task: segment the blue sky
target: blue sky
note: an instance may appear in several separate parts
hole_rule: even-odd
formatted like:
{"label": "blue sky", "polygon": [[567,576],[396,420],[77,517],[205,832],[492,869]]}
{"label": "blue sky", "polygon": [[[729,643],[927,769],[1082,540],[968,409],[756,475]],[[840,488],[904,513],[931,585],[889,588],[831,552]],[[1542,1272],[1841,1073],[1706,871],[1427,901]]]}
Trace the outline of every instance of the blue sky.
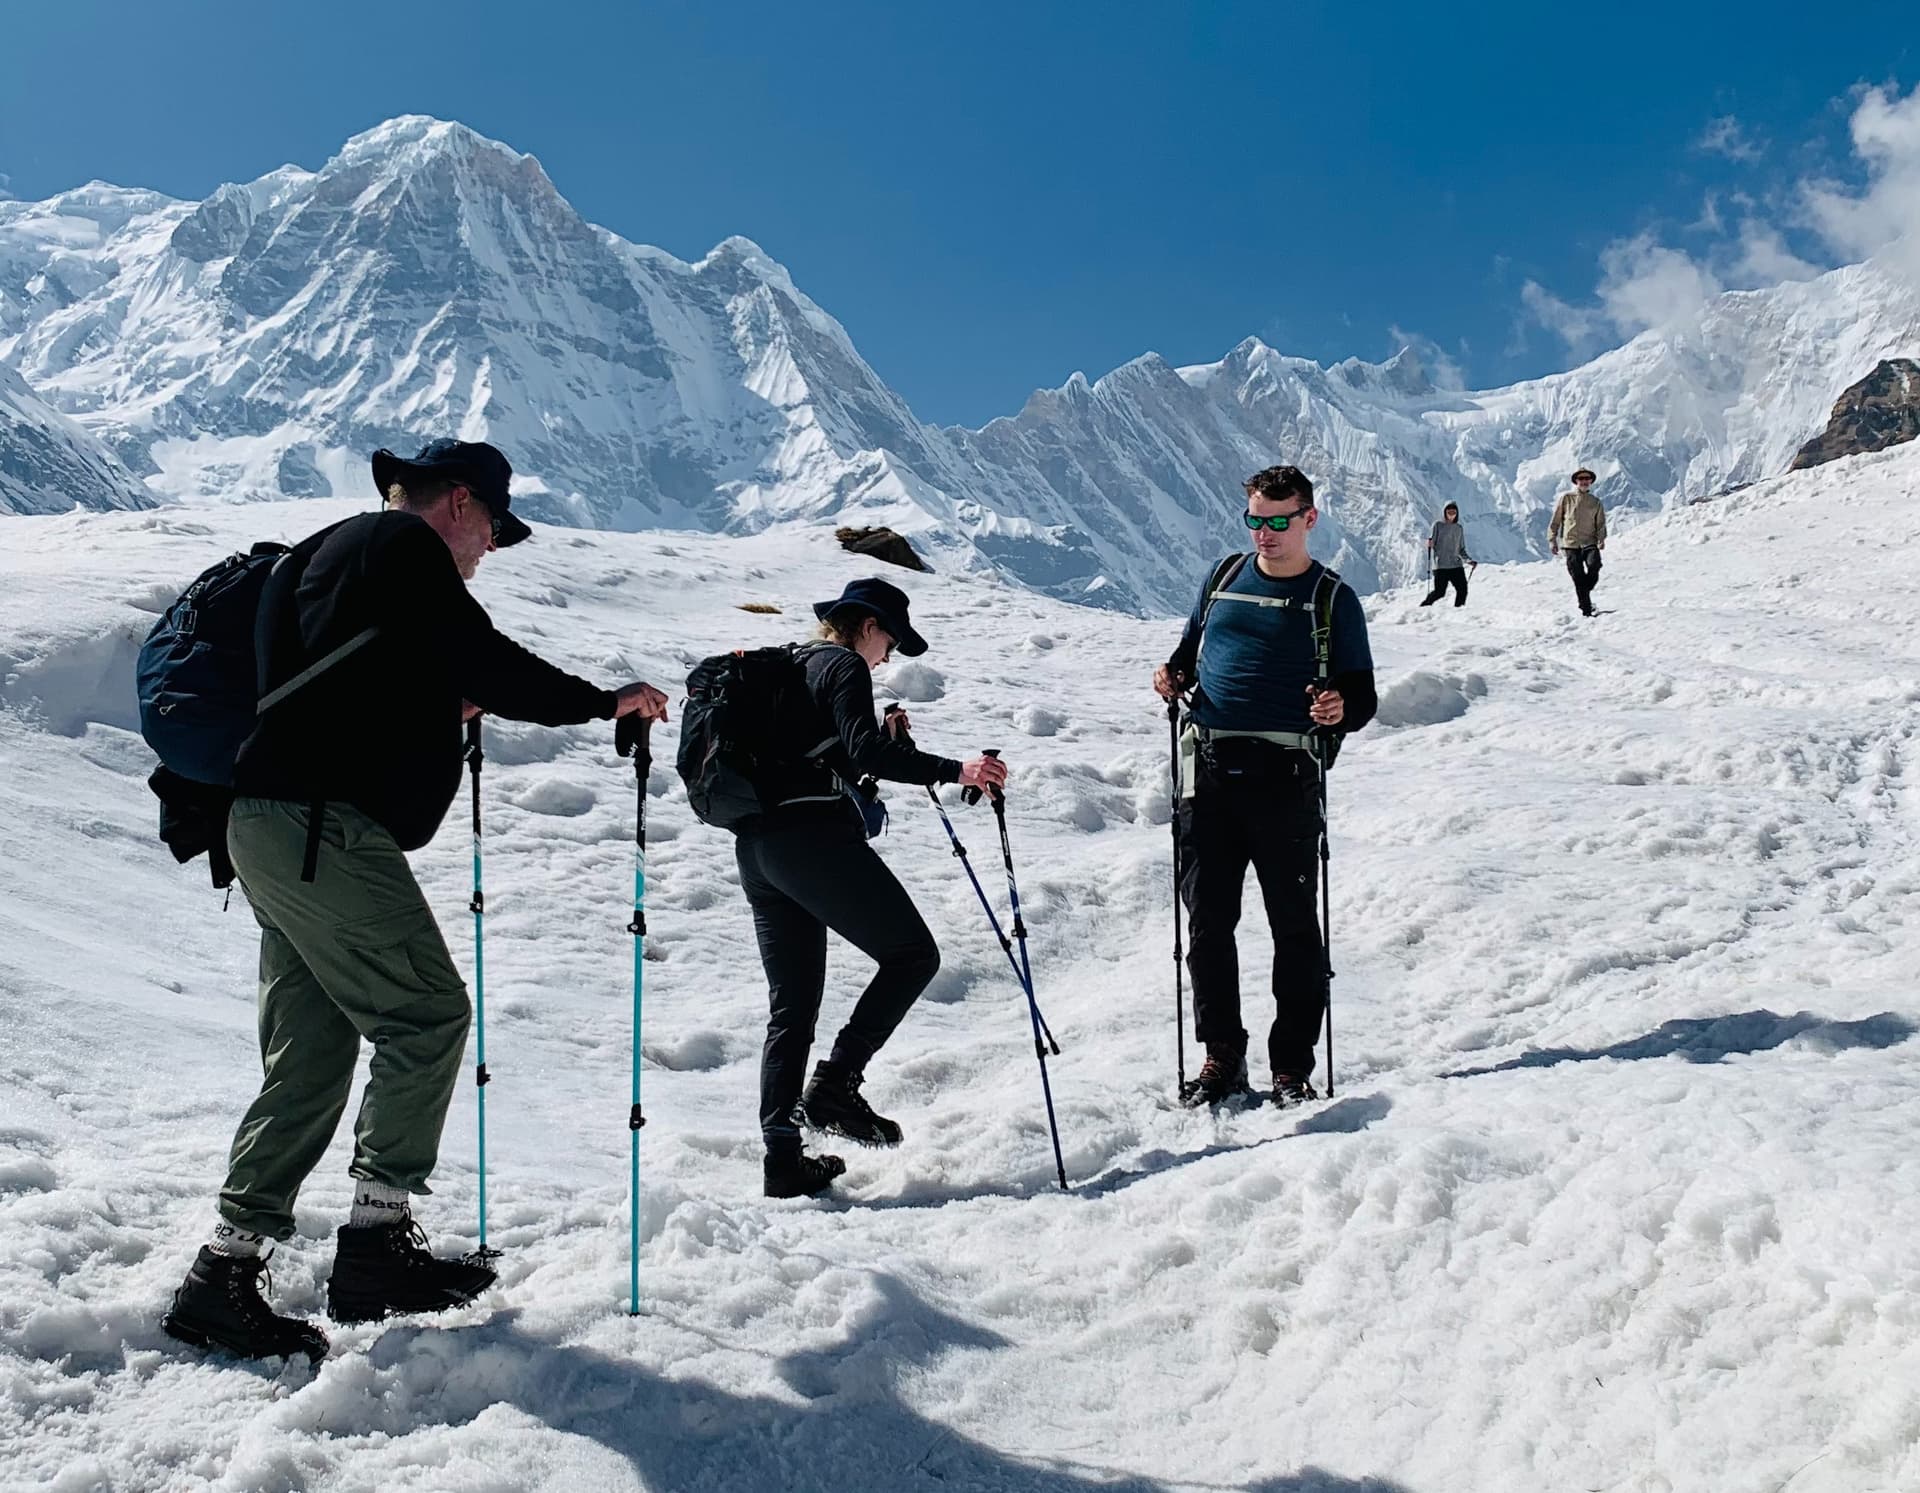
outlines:
{"label": "blue sky", "polygon": [[692,258],[736,231],[756,239],[846,326],[869,361],[930,421],[974,423],[1017,410],[1029,391],[1154,350],[1179,363],[1214,360],[1247,334],[1317,360],[1386,356],[1407,336],[1432,344],[1475,387],[1546,373],[1620,340],[1671,299],[1844,261],[1852,243],[1806,206],[1808,182],[1830,177],[1859,194],[1869,173],[1848,142],[1865,86],[1897,105],[1920,83],[1920,35],[1907,4],[1854,3],[1840,22],[1802,5],[1403,5],[853,4],[372,4],[102,3],[10,8],[0,49],[0,171],[13,195],[35,199],[95,177],[193,198],[289,161],[316,168],[351,134],[400,112],[449,116],[535,155],[582,213],[626,236]]}

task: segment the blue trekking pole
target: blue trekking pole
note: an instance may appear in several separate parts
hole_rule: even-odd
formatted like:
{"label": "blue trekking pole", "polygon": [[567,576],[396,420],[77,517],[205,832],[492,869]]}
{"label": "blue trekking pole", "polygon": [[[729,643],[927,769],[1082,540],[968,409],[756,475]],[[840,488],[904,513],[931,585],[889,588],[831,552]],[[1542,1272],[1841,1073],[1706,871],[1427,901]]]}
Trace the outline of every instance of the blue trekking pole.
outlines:
{"label": "blue trekking pole", "polygon": [[632,1031],[630,1135],[630,1317],[639,1315],[640,1198],[639,1133],[645,1122],[641,1102],[642,1028],[644,974],[645,906],[645,828],[647,784],[651,766],[650,721],[636,712],[621,717],[616,726],[616,750],[621,757],[633,759],[636,782],[637,809],[636,820],[633,915],[627,929],[633,936],[633,1012]]}
{"label": "blue trekking pole", "polygon": [[477,1134],[478,1140],[478,1247],[470,1257],[482,1262],[500,1254],[487,1245],[485,1087],[491,1078],[485,1062],[484,973],[483,937],[485,908],[482,873],[482,830],[480,777],[483,761],[480,718],[477,714],[466,722],[465,758],[470,773],[472,789],[472,814],[473,890],[469,905],[474,919],[474,934]]}

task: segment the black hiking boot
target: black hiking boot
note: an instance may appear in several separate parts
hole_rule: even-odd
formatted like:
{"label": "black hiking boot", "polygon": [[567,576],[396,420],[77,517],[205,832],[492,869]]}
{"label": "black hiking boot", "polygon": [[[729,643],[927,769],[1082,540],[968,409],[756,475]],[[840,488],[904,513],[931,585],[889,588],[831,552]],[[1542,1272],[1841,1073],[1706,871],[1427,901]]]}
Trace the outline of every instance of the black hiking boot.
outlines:
{"label": "black hiking boot", "polygon": [[1271,1102],[1278,1108],[1294,1107],[1318,1100],[1320,1096],[1306,1078],[1292,1074],[1276,1073],[1271,1091]]}
{"label": "black hiking boot", "polygon": [[845,1163],[840,1157],[830,1154],[810,1155],[798,1150],[767,1151],[763,1166],[763,1192],[767,1198],[791,1198],[817,1195],[828,1190],[845,1169]]}
{"label": "black hiking boot", "polygon": [[445,1259],[428,1252],[425,1233],[408,1217],[389,1224],[339,1227],[335,1262],[328,1288],[328,1315],[338,1323],[376,1321],[389,1315],[443,1310],[468,1304],[497,1279],[495,1270],[468,1259]]}
{"label": "black hiking boot", "polygon": [[1208,1046],[1207,1058],[1197,1077],[1186,1084],[1181,1095],[1182,1103],[1190,1107],[1219,1103],[1252,1092],[1244,1051],[1212,1046]]}
{"label": "black hiking boot", "polygon": [[799,1116],[811,1129],[840,1136],[866,1147],[896,1147],[902,1140],[902,1128],[895,1122],[876,1113],[859,1092],[864,1075],[844,1069],[830,1061],[819,1061],[799,1103]]}
{"label": "black hiking boot", "polygon": [[174,1339],[202,1348],[223,1348],[244,1358],[288,1357],[302,1353],[317,1364],[328,1352],[328,1338],[306,1321],[276,1314],[262,1296],[261,1283],[267,1267],[264,1257],[226,1257],[203,1245],[160,1325]]}

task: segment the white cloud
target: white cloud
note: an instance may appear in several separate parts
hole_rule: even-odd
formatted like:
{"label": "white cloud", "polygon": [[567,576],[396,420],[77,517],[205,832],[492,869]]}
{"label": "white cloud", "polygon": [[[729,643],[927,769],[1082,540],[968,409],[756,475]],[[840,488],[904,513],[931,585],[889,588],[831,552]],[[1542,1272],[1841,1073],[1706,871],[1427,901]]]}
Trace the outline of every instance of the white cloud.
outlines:
{"label": "white cloud", "polygon": [[1865,89],[1849,124],[1854,153],[1865,167],[1866,183],[1856,189],[1825,179],[1806,183],[1802,190],[1805,213],[1811,224],[1837,253],[1851,260],[1875,256],[1920,278],[1920,86],[1903,98],[1885,88]]}
{"label": "white cloud", "polygon": [[1601,254],[1602,278],[1597,290],[1603,313],[1621,333],[1631,335],[1651,327],[1667,325],[1694,313],[1725,288],[1715,274],[1685,252],[1656,243],[1651,233],[1643,233],[1631,239],[1614,241]]}
{"label": "white cloud", "polygon": [[[1752,288],[1811,278],[1828,267],[1789,245],[1789,229],[1805,248],[1840,263],[1868,259],[1920,281],[1920,86],[1905,96],[1882,86],[1861,90],[1850,119],[1850,140],[1861,179],[1850,184],[1828,176],[1775,186],[1761,202],[1743,192],[1706,196],[1700,218],[1685,231],[1708,238],[1705,250],[1694,254],[1663,244],[1651,229],[1610,243],[1600,252],[1600,276],[1590,303],[1571,302],[1531,280],[1522,287],[1523,322],[1544,326],[1579,356],[1598,350],[1611,339],[1682,320],[1726,288]],[[1731,115],[1711,122],[1695,147],[1745,162],[1762,151]],[[1738,228],[1730,228],[1728,208],[1738,215]]]}
{"label": "white cloud", "polygon": [[1606,342],[1604,319],[1597,310],[1579,307],[1555,295],[1536,281],[1529,279],[1523,285],[1521,295],[1527,318],[1545,328],[1565,343],[1570,352],[1579,355],[1595,350]]}
{"label": "white cloud", "polygon": [[1697,150],[1720,155],[1738,162],[1749,162],[1759,159],[1764,153],[1764,146],[1748,136],[1745,129],[1735,116],[1727,115],[1712,120],[1694,143]]}
{"label": "white cloud", "polygon": [[1753,286],[1773,285],[1791,281],[1812,279],[1824,272],[1823,267],[1792,253],[1778,229],[1750,217],[1741,224],[1738,257],[1734,265],[1734,277],[1738,283]]}
{"label": "white cloud", "polygon": [[1448,391],[1459,391],[1467,389],[1467,381],[1460,363],[1429,336],[1394,325],[1389,330],[1396,348],[1410,348],[1435,388]]}

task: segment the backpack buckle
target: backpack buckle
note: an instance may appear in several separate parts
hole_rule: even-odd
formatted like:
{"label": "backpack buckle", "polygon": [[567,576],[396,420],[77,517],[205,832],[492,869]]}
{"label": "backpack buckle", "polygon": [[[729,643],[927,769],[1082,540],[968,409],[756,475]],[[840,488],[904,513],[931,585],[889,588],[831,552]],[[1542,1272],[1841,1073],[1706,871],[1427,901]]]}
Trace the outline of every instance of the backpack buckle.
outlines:
{"label": "backpack buckle", "polygon": [[196,630],[198,619],[198,612],[190,606],[181,611],[176,621],[176,632],[180,634],[191,634]]}

